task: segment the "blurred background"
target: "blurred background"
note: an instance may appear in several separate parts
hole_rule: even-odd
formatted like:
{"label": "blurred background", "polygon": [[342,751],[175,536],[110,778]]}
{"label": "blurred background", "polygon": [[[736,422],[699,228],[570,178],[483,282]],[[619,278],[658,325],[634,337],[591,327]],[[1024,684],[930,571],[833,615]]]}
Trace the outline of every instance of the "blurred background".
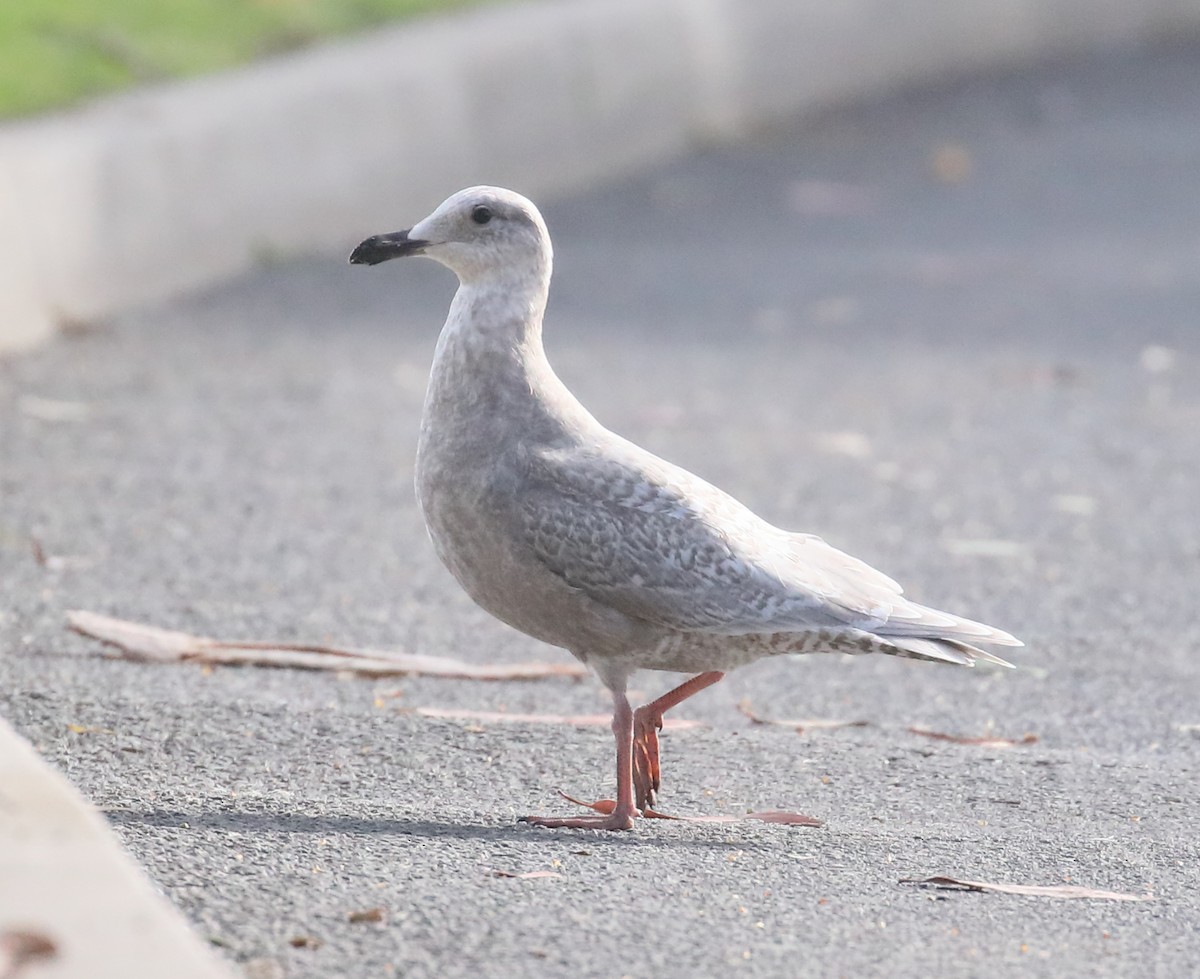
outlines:
{"label": "blurred background", "polygon": [[[351,238],[380,215],[425,212],[452,187],[483,181],[518,186],[541,201],[598,185],[707,145],[728,144],[796,118],[886,92],[1050,59],[1156,43],[1184,43],[1200,29],[1200,5],[1192,0],[1055,0],[1045,3],[914,0],[900,7],[863,0],[833,6],[794,0],[504,3],[451,0],[120,0],[103,4],[55,0],[9,0],[0,16],[0,346],[33,344],[62,325],[95,319],[235,274],[261,260],[321,250]],[[949,143],[931,165],[950,183],[971,169],[961,150]],[[810,185],[808,197],[837,191]]]}
{"label": "blurred background", "polygon": [[213,72],[307,47],[326,40],[413,17],[468,6],[472,0],[163,0],[108,0],[101,4],[78,0],[10,0],[0,12],[0,117],[13,118],[74,106],[118,90]]}
{"label": "blurred background", "polygon": [[[0,711],[102,805],[158,882],[236,960],[277,959],[289,976],[526,974],[531,949],[549,945],[557,974],[711,974],[714,961],[761,974],[846,974],[977,975],[987,956],[1016,972],[1045,951],[1044,975],[1095,974],[1096,961],[1177,976],[1196,971],[1178,922],[1195,920],[1200,542],[1200,4],[1186,0],[932,0],[463,3],[2,0],[0,25]],[[569,862],[554,900],[483,894],[477,868],[548,852],[510,832],[512,816],[551,805],[555,786],[605,795],[610,748],[602,729],[471,726],[416,717],[410,706],[589,714],[604,709],[598,686],[403,681],[402,687],[284,671],[180,669],[97,659],[95,644],[63,630],[65,612],[80,608],[204,636],[398,648],[486,662],[566,658],[496,624],[471,604],[435,560],[414,505],[412,459],[429,361],[455,283],[430,262],[348,268],[348,250],[366,235],[409,227],[462,185],[509,184],[543,206],[557,260],[545,341],[556,370],[606,425],[731,491],[775,524],[818,534],[901,580],[915,599],[993,623],[1027,640],[1012,673],[821,657],[755,664],[687,705],[706,728],[670,734],[670,805],[695,813],[800,805],[835,818],[825,836],[742,839],[737,829],[609,848],[586,869]],[[897,869],[939,873],[964,856],[997,879],[1087,879],[1165,896],[1154,916],[1081,905],[952,905],[895,895]],[[870,719],[872,725],[810,738],[750,725],[733,708],[744,697],[764,716]],[[913,744],[909,727],[1019,741],[1011,752]],[[347,935],[345,909],[376,904],[420,911]],[[630,969],[631,934],[652,934],[665,960]],[[649,854],[673,896],[610,885],[644,875]],[[546,942],[571,904],[587,941]],[[692,893],[712,912],[701,932],[678,925]],[[287,944],[299,932],[321,934],[323,950]],[[638,678],[652,696],[668,679]]]}

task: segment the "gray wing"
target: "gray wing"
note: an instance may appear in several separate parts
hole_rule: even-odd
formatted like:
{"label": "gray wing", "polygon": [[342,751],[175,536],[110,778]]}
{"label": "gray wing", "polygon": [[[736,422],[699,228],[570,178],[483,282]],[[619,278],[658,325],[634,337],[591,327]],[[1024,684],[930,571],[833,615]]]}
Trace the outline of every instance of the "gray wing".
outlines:
{"label": "gray wing", "polygon": [[625,614],[675,629],[731,635],[849,627],[871,630],[890,621],[919,620],[929,611],[942,626],[957,620],[906,602],[896,582],[815,537],[785,532],[763,521],[736,500],[697,477],[624,441],[604,446],[604,452],[575,449],[540,451],[527,457],[520,501],[524,538],[542,563],[570,584],[600,602]]}

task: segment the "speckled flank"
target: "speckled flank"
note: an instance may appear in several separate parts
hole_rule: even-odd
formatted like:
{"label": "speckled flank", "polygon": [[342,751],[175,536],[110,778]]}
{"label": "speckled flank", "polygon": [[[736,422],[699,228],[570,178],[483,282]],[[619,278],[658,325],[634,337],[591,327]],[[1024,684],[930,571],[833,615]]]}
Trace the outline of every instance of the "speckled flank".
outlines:
{"label": "speckled flank", "polygon": [[915,659],[929,658],[896,645],[889,641],[858,630],[832,631],[820,630],[753,634],[734,638],[711,634],[675,633],[664,637],[652,648],[638,650],[629,657],[629,668],[685,672],[728,671],[769,656],[832,653],[851,655],[880,653]]}

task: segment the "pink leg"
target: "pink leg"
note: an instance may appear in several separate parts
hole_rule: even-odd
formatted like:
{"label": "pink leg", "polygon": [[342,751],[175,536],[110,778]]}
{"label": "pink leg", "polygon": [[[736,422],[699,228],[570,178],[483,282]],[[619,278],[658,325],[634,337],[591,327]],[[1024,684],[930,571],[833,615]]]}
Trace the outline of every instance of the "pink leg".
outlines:
{"label": "pink leg", "polygon": [[659,742],[657,733],[662,727],[664,713],[688,698],[721,680],[725,674],[718,671],[710,671],[693,677],[652,702],[637,709],[633,716],[633,775],[637,808],[643,811],[656,803],[656,793],[660,786]]}
{"label": "pink leg", "polygon": [[634,805],[633,790],[633,713],[623,689],[613,691],[614,711],[612,726],[617,748],[617,800],[613,811],[606,815],[563,818],[554,818],[534,816],[523,817],[521,821],[537,826],[552,828],[583,828],[609,830],[632,830],[634,820],[639,814]]}

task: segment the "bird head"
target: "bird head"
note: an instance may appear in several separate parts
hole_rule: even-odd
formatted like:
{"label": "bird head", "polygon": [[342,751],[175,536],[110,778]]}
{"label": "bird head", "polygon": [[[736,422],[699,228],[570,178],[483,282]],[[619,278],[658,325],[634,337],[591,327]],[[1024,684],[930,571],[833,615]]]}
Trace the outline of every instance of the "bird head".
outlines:
{"label": "bird head", "polygon": [[517,193],[497,187],[478,186],[461,190],[447,199],[428,216],[410,229],[369,237],[356,247],[349,258],[351,264],[375,265],[394,258],[416,255],[429,257],[450,268],[464,284],[496,276],[531,275],[548,278],[552,255],[549,235],[542,217],[532,202]]}

